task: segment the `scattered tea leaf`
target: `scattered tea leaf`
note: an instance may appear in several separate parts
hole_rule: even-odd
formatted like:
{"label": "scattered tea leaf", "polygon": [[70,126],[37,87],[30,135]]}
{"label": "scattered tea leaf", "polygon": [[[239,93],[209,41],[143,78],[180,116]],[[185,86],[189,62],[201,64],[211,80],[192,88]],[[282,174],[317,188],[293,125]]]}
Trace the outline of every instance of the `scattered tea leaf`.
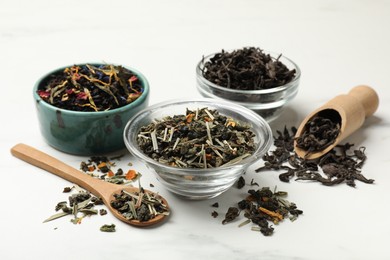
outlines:
{"label": "scattered tea leaf", "polygon": [[71,192],[72,188],[73,187],[66,187],[63,189],[63,193],[67,193]]}
{"label": "scattered tea leaf", "polygon": [[212,204],[212,207],[214,207],[218,208],[219,207],[219,203],[217,202],[216,202]]}
{"label": "scattered tea leaf", "polygon": [[244,180],[243,176],[240,176],[236,184],[236,187],[239,189],[243,188],[245,185],[245,178]]}
{"label": "scattered tea leaf", "polygon": [[252,230],[256,231],[260,231],[263,235],[268,236],[272,235],[274,231],[273,226],[269,223],[277,224],[287,217],[291,219],[292,221],[298,218],[304,211],[298,209],[295,203],[290,202],[285,199],[281,198],[281,196],[285,197],[288,193],[281,191],[276,191],[272,192],[268,187],[264,187],[258,190],[248,190],[249,196],[237,203],[238,207],[230,207],[224,219],[223,224],[230,222],[238,217],[240,213],[240,210],[244,212],[244,215],[247,219],[239,224],[239,228],[250,223],[257,226],[252,227]]}
{"label": "scattered tea leaf", "polygon": [[344,183],[352,187],[356,186],[355,181],[360,181],[371,185],[375,180],[366,178],[361,172],[362,167],[367,158],[365,154],[365,147],[361,147],[355,150],[351,154],[350,150],[354,144],[340,144],[324,155],[317,159],[311,160],[303,159],[295,154],[293,145],[296,128],[292,126],[291,132],[285,127],[283,132],[278,130],[274,142],[275,149],[266,153],[263,157],[264,165],[254,171],[258,172],[268,170],[285,171],[279,174],[279,179],[284,182],[288,182],[292,179],[304,181],[319,182],[326,186],[331,186]]}
{"label": "scattered tea leaf", "polygon": [[44,223],[60,218],[64,216],[70,215],[72,213],[70,212],[61,212],[57,213],[44,220],[43,223]]}
{"label": "scattered tea leaf", "polygon": [[100,227],[100,231],[105,232],[115,232],[116,230],[116,226],[113,224],[107,225],[109,224],[106,224]]}
{"label": "scattered tea leaf", "polygon": [[235,207],[229,207],[229,208],[226,214],[225,213],[225,218],[222,222],[222,224],[225,224],[232,221],[238,217],[240,212],[239,213],[239,209]]}

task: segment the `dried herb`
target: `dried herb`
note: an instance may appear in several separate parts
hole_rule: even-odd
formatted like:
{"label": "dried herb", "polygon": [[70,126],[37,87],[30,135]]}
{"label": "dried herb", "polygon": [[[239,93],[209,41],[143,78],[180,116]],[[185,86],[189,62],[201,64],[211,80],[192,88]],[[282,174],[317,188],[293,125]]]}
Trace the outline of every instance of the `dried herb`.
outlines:
{"label": "dried herb", "polygon": [[258,186],[259,188],[259,184],[258,183],[253,180],[255,179],[252,179],[250,185],[253,186]]}
{"label": "dried herb", "polygon": [[46,102],[54,106],[68,110],[81,111],[106,111],[124,106],[132,102],[142,95],[143,91],[143,87],[141,82],[133,72],[121,66],[107,64],[103,65],[97,65],[88,64],[84,65],[76,65],[72,66],[48,76],[46,80],[42,82],[38,89],[37,94]]}
{"label": "dried herb", "polygon": [[63,193],[67,193],[71,192],[72,188],[70,187],[66,187],[63,189]]}
{"label": "dried herb", "polygon": [[210,168],[233,164],[238,162],[252,154],[256,148],[254,138],[254,134],[250,129],[249,125],[242,124],[234,119],[222,115],[216,110],[205,108],[193,110],[187,109],[186,114],[182,115],[169,116],[153,122],[141,128],[138,134],[137,143],[141,150],[148,156],[161,163],[171,166],[182,168]]}
{"label": "dried herb", "polygon": [[245,185],[245,179],[241,176],[240,176],[236,183],[236,187],[239,189],[242,189]]}
{"label": "dried herb", "polygon": [[[59,202],[54,209],[59,212],[53,215],[43,222],[46,222],[69,215],[73,216],[71,222],[75,224],[80,224],[82,220],[85,216],[95,215],[98,214],[102,216],[107,215],[107,210],[103,208],[98,210],[94,209],[95,206],[104,205],[103,200],[95,196],[76,185],[72,187],[65,187],[63,191],[65,194],[76,190],[76,193],[69,196],[68,198],[69,204],[65,201]],[[82,161],[80,164],[80,169],[92,177],[98,178],[108,182],[119,184],[129,184],[140,178],[141,174],[131,169],[125,173],[121,168],[118,168],[114,174],[114,168],[117,164],[113,160],[120,160],[124,155],[120,155],[109,158],[106,156],[93,156],[87,161]],[[150,198],[150,201],[144,200],[148,203],[159,201],[155,198]],[[115,228],[115,225],[105,225],[104,228]],[[169,214],[164,212],[160,214]],[[159,208],[158,206],[154,206],[152,207]],[[150,197],[148,193],[146,196]],[[164,204],[160,207],[163,208]],[[142,215],[141,211],[140,215]]]}
{"label": "dried herb", "polygon": [[353,145],[348,143],[338,145],[328,153],[315,160],[309,160],[300,158],[295,154],[293,145],[296,128],[292,127],[290,132],[285,126],[284,131],[277,131],[277,135],[274,140],[275,150],[266,153],[263,157],[264,165],[255,171],[258,172],[265,170],[270,170],[285,171],[279,175],[279,179],[284,182],[288,182],[292,179],[299,180],[320,182],[324,185],[329,186],[344,183],[352,187],[356,186],[355,180],[370,184],[375,181],[372,179],[367,179],[361,172],[361,168],[366,160],[365,147],[361,147],[350,152]]}
{"label": "dried herb", "polygon": [[69,198],[69,203],[70,207],[72,207],[79,204],[80,203],[84,202],[91,199],[92,196],[91,193],[87,192],[78,192],[80,193],[72,194]]}
{"label": "dried herb", "polygon": [[125,185],[130,184],[139,179],[142,175],[138,172],[132,169],[130,169],[125,173],[122,168],[118,168],[115,172],[113,168],[117,165],[114,160],[120,160],[121,156],[115,156],[110,158],[110,159],[106,156],[93,156],[87,161],[82,161],[80,164],[80,169],[88,174],[93,177],[101,179],[111,183],[118,184],[123,184]]}
{"label": "dried herb", "polygon": [[116,232],[116,228],[115,230],[116,226],[113,224],[110,225],[106,224],[100,227],[100,231],[105,232]]}
{"label": "dried herb", "polygon": [[152,194],[145,192],[141,186],[139,192],[129,192],[125,190],[122,190],[121,193],[114,195],[114,199],[111,203],[111,206],[124,216],[126,219],[131,220],[147,221],[161,214],[165,215],[169,215],[169,210],[158,195]]}
{"label": "dried herb", "polygon": [[225,213],[225,218],[222,222],[222,224],[225,224],[234,220],[239,216],[239,209],[235,207],[229,207],[229,208],[226,214]]}
{"label": "dried herb", "polygon": [[[314,152],[322,151],[330,145],[334,143],[340,132],[341,122],[340,116],[336,113],[330,113],[331,110],[326,110],[310,119],[304,126],[304,130],[300,136],[296,139],[297,147],[298,147],[306,151],[306,156]],[[328,116],[326,117],[320,115],[327,111]],[[329,115],[334,115],[330,118]]]}
{"label": "dried herb", "polygon": [[[84,217],[97,214],[98,212],[97,210],[93,209],[95,205],[93,201],[100,201],[96,197],[78,187],[77,188],[78,192],[69,196],[68,199],[69,205],[66,201],[58,202],[54,210],[59,212],[55,214],[44,220],[44,223],[69,215],[71,215],[74,217],[70,221],[75,224],[80,224]],[[71,190],[74,188],[72,186]]]}
{"label": "dried herb", "polygon": [[[218,217],[219,213],[214,210],[213,212],[212,210],[211,216],[214,218]],[[217,202],[216,202],[211,205],[211,206],[215,208],[218,208],[219,207],[219,203]]]}
{"label": "dried herb", "polygon": [[102,199],[94,196],[91,198],[91,202],[95,205],[104,205],[104,203]]}
{"label": "dried herb", "polygon": [[227,52],[223,50],[221,52],[216,54],[205,63],[202,73],[203,73],[203,77],[213,83],[223,87],[242,90],[255,90],[275,88],[276,87],[281,86],[291,81],[295,75],[295,69],[289,70],[283,63],[279,61],[281,55],[275,58],[270,55],[265,53],[260,48],[250,47]]}
{"label": "dried herb", "polygon": [[251,229],[254,231],[260,231],[263,235],[268,236],[272,235],[274,231],[273,226],[269,223],[277,224],[286,218],[288,218],[292,221],[296,220],[303,212],[302,210],[298,209],[295,203],[290,202],[283,197],[287,197],[287,192],[272,192],[268,187],[264,187],[258,190],[249,190],[248,192],[250,195],[237,203],[238,207],[229,207],[229,208],[222,223],[225,224],[232,221],[238,217],[243,210],[244,215],[247,219],[238,226],[241,227],[250,223],[256,224]]}

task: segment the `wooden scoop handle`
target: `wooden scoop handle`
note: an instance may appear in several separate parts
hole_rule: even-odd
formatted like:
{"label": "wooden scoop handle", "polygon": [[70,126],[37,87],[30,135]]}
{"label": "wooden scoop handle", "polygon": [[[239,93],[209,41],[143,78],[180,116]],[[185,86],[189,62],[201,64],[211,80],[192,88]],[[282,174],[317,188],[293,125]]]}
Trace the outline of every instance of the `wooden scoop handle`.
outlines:
{"label": "wooden scoop handle", "polygon": [[368,86],[364,85],[360,85],[351,89],[348,95],[353,97],[356,98],[363,107],[365,112],[365,117],[368,117],[374,114],[377,109],[379,105],[379,99],[378,95],[375,90]]}
{"label": "wooden scoop handle", "polygon": [[60,177],[78,185],[83,188],[89,191],[93,194],[98,197],[108,198],[112,192],[118,189],[117,185],[102,181],[82,173],[78,170],[49,155],[38,150],[32,147],[25,144],[20,143],[11,148],[11,153],[16,157],[33,165],[43,169]]}

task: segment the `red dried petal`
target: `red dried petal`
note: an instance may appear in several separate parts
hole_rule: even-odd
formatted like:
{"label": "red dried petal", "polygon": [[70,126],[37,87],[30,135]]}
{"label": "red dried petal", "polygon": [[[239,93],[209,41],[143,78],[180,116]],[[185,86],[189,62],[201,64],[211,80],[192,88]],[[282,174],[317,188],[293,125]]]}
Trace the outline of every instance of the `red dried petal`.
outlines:
{"label": "red dried petal", "polygon": [[138,79],[134,74],[129,80],[130,82],[134,82],[134,81],[138,80]]}
{"label": "red dried petal", "polygon": [[69,96],[71,94],[74,93],[74,89],[73,88],[71,89],[67,89],[66,92]]}
{"label": "red dried petal", "polygon": [[40,97],[43,98],[48,98],[50,96],[50,92],[48,91],[42,90],[38,90],[37,92]]}
{"label": "red dried petal", "polygon": [[88,95],[84,92],[80,92],[76,95],[76,99],[79,99],[77,100],[81,99],[85,100],[88,99]]}
{"label": "red dried petal", "polygon": [[130,93],[127,98],[127,103],[130,103],[137,99],[141,94],[142,93]]}

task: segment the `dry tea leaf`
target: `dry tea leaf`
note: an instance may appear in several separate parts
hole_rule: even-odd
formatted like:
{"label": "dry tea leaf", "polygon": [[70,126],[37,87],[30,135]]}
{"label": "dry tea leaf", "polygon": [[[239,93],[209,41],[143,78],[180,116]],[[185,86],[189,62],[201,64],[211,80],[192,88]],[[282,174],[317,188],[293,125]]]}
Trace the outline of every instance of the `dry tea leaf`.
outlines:
{"label": "dry tea leaf", "polygon": [[361,172],[362,167],[367,158],[365,154],[365,147],[361,147],[355,150],[351,153],[352,144],[347,143],[338,145],[326,154],[315,160],[308,160],[300,158],[295,154],[293,145],[296,128],[292,126],[291,132],[285,127],[283,132],[278,130],[274,142],[275,150],[270,151],[263,156],[264,165],[254,171],[259,172],[265,170],[270,170],[285,171],[279,174],[279,179],[284,182],[288,182],[292,179],[304,181],[320,182],[324,185],[329,186],[344,183],[352,187],[356,186],[356,181],[360,181],[371,185],[375,180],[366,178]]}
{"label": "dry tea leaf", "polygon": [[106,224],[100,227],[100,231],[105,232],[115,232],[116,230],[115,228],[117,227],[113,224],[110,225]]}
{"label": "dry tea leaf", "polygon": [[213,83],[226,88],[244,90],[256,90],[274,88],[285,84],[291,81],[295,76],[295,70],[290,70],[281,62],[279,60],[281,56],[277,57],[273,57],[269,54],[264,53],[260,48],[250,47],[227,52],[222,49],[222,52],[215,54],[209,61],[205,62],[203,72],[203,77]]}

